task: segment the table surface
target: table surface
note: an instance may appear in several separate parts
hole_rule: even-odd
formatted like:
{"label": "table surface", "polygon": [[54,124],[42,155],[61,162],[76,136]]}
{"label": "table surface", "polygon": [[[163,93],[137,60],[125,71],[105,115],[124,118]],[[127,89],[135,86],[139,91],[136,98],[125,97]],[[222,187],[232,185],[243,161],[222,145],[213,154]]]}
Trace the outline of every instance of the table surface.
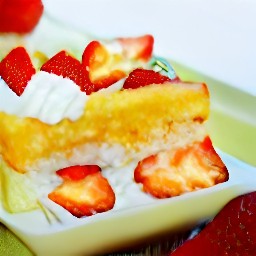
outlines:
{"label": "table surface", "polygon": [[[168,255],[172,251],[179,246],[188,238],[195,234],[202,228],[204,224],[202,224],[194,229],[193,231],[186,231],[178,233],[172,234],[166,234],[160,237],[154,238],[144,241],[137,245],[132,247],[129,247],[121,251],[107,254],[104,256],[155,256]],[[0,223],[0,255],[6,255],[6,256],[10,255],[29,256],[33,255],[20,241],[16,236],[11,233],[5,226]]]}

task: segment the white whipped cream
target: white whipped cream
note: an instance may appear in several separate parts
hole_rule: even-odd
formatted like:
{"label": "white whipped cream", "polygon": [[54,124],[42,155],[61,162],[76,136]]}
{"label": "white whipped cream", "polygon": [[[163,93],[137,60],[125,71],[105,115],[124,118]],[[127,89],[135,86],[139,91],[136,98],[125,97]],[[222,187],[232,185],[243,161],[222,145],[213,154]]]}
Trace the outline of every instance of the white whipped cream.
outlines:
{"label": "white whipped cream", "polygon": [[[12,91],[0,76],[0,112],[3,112],[21,117],[29,117],[36,118],[43,122],[51,125],[59,122],[65,118],[67,118],[73,121],[77,120],[82,115],[85,110],[87,102],[90,96],[81,91],[78,85],[75,84],[72,80],[43,71],[39,71],[31,78],[24,91],[19,97]],[[100,89],[99,93],[112,93],[121,90],[125,79],[122,79],[107,88]]]}
{"label": "white whipped cream", "polygon": [[20,117],[30,117],[39,119],[48,124],[55,124],[64,119],[67,118],[73,121],[77,119],[82,115],[89,96],[82,92],[78,86],[72,80],[42,71],[40,71],[33,75],[21,96],[17,96],[1,78],[0,81],[0,111],[3,112],[16,115]]}

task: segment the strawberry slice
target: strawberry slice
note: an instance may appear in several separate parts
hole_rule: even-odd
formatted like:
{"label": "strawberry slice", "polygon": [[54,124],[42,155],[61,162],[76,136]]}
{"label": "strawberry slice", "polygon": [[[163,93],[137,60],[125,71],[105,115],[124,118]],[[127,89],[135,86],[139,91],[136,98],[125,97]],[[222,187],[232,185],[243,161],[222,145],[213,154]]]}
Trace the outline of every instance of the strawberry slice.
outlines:
{"label": "strawberry slice", "polygon": [[134,89],[148,85],[153,84],[162,84],[166,82],[171,81],[171,79],[166,76],[164,76],[159,73],[152,70],[148,70],[140,68],[136,68],[138,69],[133,70],[126,79],[123,86],[124,89]]}
{"label": "strawberry slice", "polygon": [[144,191],[152,195],[157,198],[166,198],[180,195],[184,193],[204,188],[210,187],[214,185],[228,180],[228,172],[224,164],[213,148],[213,147],[209,138],[207,136],[203,142],[197,142],[192,145],[172,151],[164,151],[146,158],[139,162],[134,172],[134,180],[138,183],[142,183]]}
{"label": "strawberry slice", "polygon": [[87,165],[83,166],[73,166],[62,169],[57,171],[57,175],[63,178],[63,183],[59,186],[52,192],[48,196],[51,200],[58,204],[67,210],[73,215],[79,218],[85,216],[90,216],[94,214],[107,211],[112,209],[115,203],[115,195],[113,190],[108,182],[108,180],[102,176],[100,167],[93,165]]}
{"label": "strawberry slice", "polygon": [[125,77],[125,73],[123,71],[119,70],[112,70],[109,75],[103,76],[95,80],[94,81],[95,91],[97,91],[101,89],[106,88],[110,86],[115,83],[121,79]]}
{"label": "strawberry slice", "polygon": [[89,78],[95,87],[95,91],[98,91],[99,89],[106,88],[118,81],[126,76],[124,72],[120,70],[112,70],[112,64],[113,57],[101,43],[97,41],[93,41],[88,44],[83,53],[82,58],[82,63],[85,69],[88,73]]}
{"label": "strawberry slice", "polygon": [[88,72],[92,72],[106,63],[109,57],[109,54],[107,50],[100,42],[96,41],[91,41],[86,47],[83,53],[82,58],[82,62]]}
{"label": "strawberry slice", "polygon": [[245,195],[240,196],[230,201],[204,229],[196,236],[192,239],[185,242],[182,246],[178,248],[172,253],[169,255],[176,256],[182,256],[207,255],[211,256],[220,255],[238,255],[249,256],[256,255],[256,236],[255,232],[256,228],[256,224],[255,220],[256,214],[256,192],[252,192]]}
{"label": "strawberry slice", "polygon": [[55,74],[62,77],[71,79],[73,81],[79,86],[80,86],[81,91],[82,91],[89,95],[90,94],[94,91],[94,86],[91,82],[88,76],[88,74],[85,70],[81,63],[76,59],[71,56],[65,51],[63,50],[55,55],[42,65],[41,70],[46,72]]}
{"label": "strawberry slice", "polygon": [[152,56],[154,40],[153,36],[149,35],[145,35],[140,37],[123,38],[119,38],[118,40],[121,44],[123,49],[123,54],[129,59],[136,59],[136,60],[140,59],[144,61],[148,61],[151,57]]}
{"label": "strawberry slice", "polygon": [[18,47],[14,49],[1,61],[0,66],[0,75],[2,78],[10,88],[12,90],[19,96],[22,94],[29,81],[30,81],[32,76],[34,75],[36,71],[27,52],[26,52],[25,48],[21,47]]}
{"label": "strawberry slice", "polygon": [[41,0],[2,0],[0,3],[0,32],[7,32],[24,33],[28,33],[32,31],[36,27],[42,15],[43,11],[43,5]]}

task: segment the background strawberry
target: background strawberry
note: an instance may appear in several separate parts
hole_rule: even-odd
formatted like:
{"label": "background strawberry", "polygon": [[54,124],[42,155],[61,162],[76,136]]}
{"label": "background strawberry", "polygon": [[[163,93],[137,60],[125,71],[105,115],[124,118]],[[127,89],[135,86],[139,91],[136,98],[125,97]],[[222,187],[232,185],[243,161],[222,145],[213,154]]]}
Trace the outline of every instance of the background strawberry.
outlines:
{"label": "background strawberry", "polygon": [[176,256],[207,256],[222,256],[226,255],[249,256],[256,255],[256,232],[255,234],[256,226],[256,192],[252,192],[238,197],[230,201],[210,223],[194,238],[186,242],[172,253],[169,255]]}
{"label": "background strawberry", "polygon": [[123,54],[129,59],[140,59],[146,61],[147,61],[151,58],[153,50],[154,40],[153,36],[149,35],[145,35],[140,37],[122,38],[117,39],[121,43],[123,50]]}
{"label": "background strawberry", "polygon": [[27,52],[26,52],[25,48],[21,47],[18,47],[14,49],[1,61],[0,66],[0,75],[2,78],[13,91],[19,96],[22,94],[27,84],[31,79],[32,75],[35,74],[36,71]]}
{"label": "background strawberry", "polygon": [[42,15],[43,11],[43,5],[41,0],[0,0],[0,32],[9,32],[24,33],[28,33],[32,31],[38,23]]}

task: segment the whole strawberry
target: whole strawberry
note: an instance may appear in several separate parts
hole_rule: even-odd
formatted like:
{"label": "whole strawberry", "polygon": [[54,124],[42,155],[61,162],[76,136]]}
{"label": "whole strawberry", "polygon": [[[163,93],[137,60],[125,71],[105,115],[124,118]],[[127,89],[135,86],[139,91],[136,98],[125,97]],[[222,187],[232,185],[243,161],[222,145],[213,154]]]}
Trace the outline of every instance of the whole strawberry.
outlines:
{"label": "whole strawberry", "polygon": [[231,256],[251,256],[256,255],[256,232],[255,234],[256,226],[256,192],[252,192],[238,197],[230,201],[210,223],[195,237],[191,240],[189,240],[171,254],[171,256],[222,256],[226,255]]}
{"label": "whole strawberry", "polygon": [[0,32],[12,32],[22,34],[31,32],[35,27],[38,23],[42,15],[43,11],[43,5],[41,0],[0,0]]}

